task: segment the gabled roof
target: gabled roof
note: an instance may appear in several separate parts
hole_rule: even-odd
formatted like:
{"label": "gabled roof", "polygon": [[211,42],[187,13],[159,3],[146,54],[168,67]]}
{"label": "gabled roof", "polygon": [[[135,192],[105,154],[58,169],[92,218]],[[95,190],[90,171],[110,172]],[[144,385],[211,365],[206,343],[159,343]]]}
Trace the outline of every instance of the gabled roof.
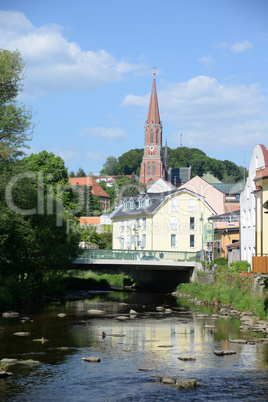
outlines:
{"label": "gabled roof", "polygon": [[155,182],[147,189],[147,193],[153,194],[152,193],[158,194],[159,193],[169,192],[175,190],[177,188],[170,183],[161,178],[160,178]]}
{"label": "gabled roof", "polygon": [[[154,213],[164,202],[170,198],[175,196],[181,193],[186,192],[202,200],[203,203],[210,209],[211,213],[216,213],[213,209],[205,200],[203,196],[192,191],[188,189],[183,188],[179,188],[173,192],[165,195],[162,193],[157,196],[154,194],[146,194],[143,199],[147,199],[149,198],[153,201],[152,204],[146,207],[141,207],[137,206],[132,209],[124,209],[124,203],[128,201],[129,202],[131,198],[135,198],[135,197],[128,197],[124,198],[123,202],[121,202],[120,206],[109,215],[111,219],[128,217],[135,216],[142,216]],[[136,195],[136,200],[141,198]]]}
{"label": "gabled roof", "polygon": [[88,176],[86,177],[81,177],[69,178],[69,181],[71,185],[75,186],[77,185],[82,187],[85,186],[92,187],[92,194],[97,196],[99,197],[110,198],[110,197],[100,186],[92,177]]}
{"label": "gabled roof", "polygon": [[221,183],[221,181],[209,172],[208,172],[202,176],[202,179],[206,181],[211,184],[216,183]]}

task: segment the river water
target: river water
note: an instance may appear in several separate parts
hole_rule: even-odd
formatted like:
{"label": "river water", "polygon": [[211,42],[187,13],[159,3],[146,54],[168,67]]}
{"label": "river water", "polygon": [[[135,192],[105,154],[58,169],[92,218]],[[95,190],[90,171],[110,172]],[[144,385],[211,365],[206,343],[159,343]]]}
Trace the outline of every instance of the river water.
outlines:
{"label": "river water", "polygon": [[[235,318],[227,319],[197,318],[198,313],[215,314],[213,308],[189,304],[186,300],[160,294],[111,292],[95,294],[90,298],[43,305],[24,306],[18,309],[20,316],[16,318],[0,318],[0,358],[19,358],[19,363],[8,367],[13,376],[0,380],[0,401],[176,401],[232,401],[236,400],[261,401],[268,401],[268,345],[260,342],[253,344],[239,344],[229,343],[230,339],[242,339],[252,340],[260,336],[253,333],[241,333],[239,329],[241,323]],[[198,385],[195,389],[179,390],[176,386],[163,384],[156,376],[166,376],[174,378],[197,379]],[[225,356],[216,356],[212,351],[223,348],[235,350],[236,354]],[[139,313],[126,321],[118,320],[118,316],[129,316],[130,308]],[[100,363],[87,363],[82,357],[100,357]],[[87,311],[95,309],[106,311],[102,316],[92,315]],[[177,358],[181,356],[195,357],[196,361],[184,361]],[[27,332],[26,336],[13,335],[17,332]],[[156,311],[161,305],[170,310]],[[216,328],[209,329],[204,326],[212,324]],[[29,359],[33,360],[32,364],[26,364]],[[60,313],[67,315],[59,318]],[[20,319],[27,316],[27,321]]]}

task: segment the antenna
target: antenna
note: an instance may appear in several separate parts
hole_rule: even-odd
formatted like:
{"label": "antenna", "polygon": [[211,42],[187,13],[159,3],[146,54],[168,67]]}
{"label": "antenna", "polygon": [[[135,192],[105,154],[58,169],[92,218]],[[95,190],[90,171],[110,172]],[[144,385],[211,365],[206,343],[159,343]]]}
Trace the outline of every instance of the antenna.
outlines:
{"label": "antenna", "polygon": [[244,184],[246,181],[246,156],[244,152]]}
{"label": "antenna", "polygon": [[180,138],[180,145],[182,148],[182,131],[181,129]]}

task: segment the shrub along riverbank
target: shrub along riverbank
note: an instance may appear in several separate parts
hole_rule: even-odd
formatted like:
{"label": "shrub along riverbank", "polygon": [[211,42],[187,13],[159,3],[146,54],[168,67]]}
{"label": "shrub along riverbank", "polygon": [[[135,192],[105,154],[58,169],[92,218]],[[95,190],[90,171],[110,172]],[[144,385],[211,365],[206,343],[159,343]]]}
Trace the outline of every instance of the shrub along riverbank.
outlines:
{"label": "shrub along riverbank", "polygon": [[131,277],[122,273],[123,274],[97,274],[90,271],[75,271],[73,270],[66,273],[59,272],[51,277],[44,277],[42,281],[38,283],[32,283],[29,281],[23,281],[19,282],[11,279],[11,278],[5,281],[0,281],[0,307],[6,307],[21,303],[28,303],[36,301],[41,301],[63,297],[71,290],[107,290],[115,288],[124,289],[124,287],[133,285]]}
{"label": "shrub along riverbank", "polygon": [[268,283],[267,278],[261,288],[254,283],[254,276],[243,276],[238,272],[239,268],[234,269],[234,265],[229,268],[228,268],[227,264],[218,265],[214,272],[212,284],[202,283],[203,276],[202,272],[198,275],[197,282],[181,284],[176,288],[178,292],[189,295],[190,298],[196,298],[205,302],[213,304],[229,304],[239,311],[249,311],[254,313],[259,319],[268,319]]}

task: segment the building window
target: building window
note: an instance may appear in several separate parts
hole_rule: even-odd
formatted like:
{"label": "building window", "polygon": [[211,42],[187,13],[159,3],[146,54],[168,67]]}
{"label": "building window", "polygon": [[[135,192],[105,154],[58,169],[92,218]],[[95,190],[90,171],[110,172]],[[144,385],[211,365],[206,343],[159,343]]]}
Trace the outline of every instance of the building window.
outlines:
{"label": "building window", "polygon": [[196,218],[194,217],[190,217],[190,230],[196,230]]}
{"label": "building window", "polygon": [[172,212],[178,212],[178,198],[173,197],[171,203],[172,201],[172,206],[171,208]]}
{"label": "building window", "polygon": [[195,212],[195,199],[191,198],[189,198],[188,201],[188,212],[193,213],[191,212]]}
{"label": "building window", "polygon": [[141,242],[141,246],[143,249],[146,248],[146,236],[144,233],[142,236]]}
{"label": "building window", "polygon": [[152,164],[152,175],[155,176],[156,174],[156,165],[154,161]]}
{"label": "building window", "polygon": [[130,232],[130,219],[127,219],[126,222],[126,232]]}
{"label": "building window", "polygon": [[195,236],[196,235],[192,234],[190,236],[190,248],[195,248]]}
{"label": "building window", "polygon": [[144,200],[140,200],[139,203],[139,208],[142,208],[144,205]]}
{"label": "building window", "polygon": [[170,229],[173,230],[177,230],[177,217],[175,216],[171,216]]}
{"label": "building window", "polygon": [[147,165],[147,175],[150,176],[151,174],[151,166],[150,161]]}
{"label": "building window", "polygon": [[142,230],[145,231],[146,231],[146,217],[143,217],[142,220]]}
{"label": "building window", "polygon": [[120,249],[124,249],[124,238],[122,235],[120,238]]}
{"label": "building window", "polygon": [[130,203],[130,209],[134,209],[135,208],[135,204],[134,200],[131,200]]}
{"label": "building window", "polygon": [[124,220],[120,220],[120,231],[121,233],[124,232]]}
{"label": "building window", "polygon": [[154,141],[154,137],[153,139],[154,135],[153,130],[151,130],[150,133],[150,143],[153,143]]}
{"label": "building window", "polygon": [[126,248],[130,248],[130,244],[131,246],[130,241],[130,235],[127,235],[126,238]]}
{"label": "building window", "polygon": [[157,129],[156,131],[156,142],[158,145],[159,141],[159,133]]}
{"label": "building window", "polygon": [[171,234],[171,247],[177,247],[177,235],[175,234]]}
{"label": "building window", "polygon": [[139,218],[135,218],[135,231],[138,231],[140,226],[139,222]]}

